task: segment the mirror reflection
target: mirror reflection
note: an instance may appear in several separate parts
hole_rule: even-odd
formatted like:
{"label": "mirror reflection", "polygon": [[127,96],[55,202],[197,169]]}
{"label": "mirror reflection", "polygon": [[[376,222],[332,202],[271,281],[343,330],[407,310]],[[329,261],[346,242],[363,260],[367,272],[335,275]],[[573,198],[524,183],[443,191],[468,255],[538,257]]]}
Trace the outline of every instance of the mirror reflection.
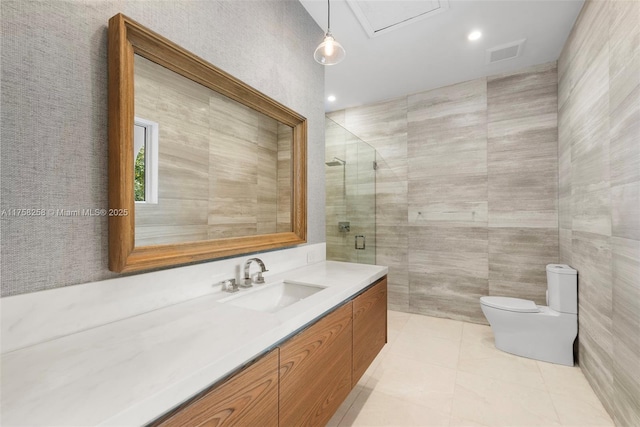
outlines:
{"label": "mirror reflection", "polygon": [[267,234],[292,231],[291,209],[292,177],[291,151],[293,136],[292,128],[140,56],[135,54],[134,75],[135,112],[134,149],[135,247]]}

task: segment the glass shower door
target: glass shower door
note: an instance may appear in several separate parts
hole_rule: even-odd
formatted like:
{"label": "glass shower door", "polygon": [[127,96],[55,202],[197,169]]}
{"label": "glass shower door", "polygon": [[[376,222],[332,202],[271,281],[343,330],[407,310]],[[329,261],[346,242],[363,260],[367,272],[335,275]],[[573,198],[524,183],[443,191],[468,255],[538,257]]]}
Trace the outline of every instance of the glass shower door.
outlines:
{"label": "glass shower door", "polygon": [[332,260],[372,264],[376,262],[375,183],[375,172],[376,150],[327,117],[325,130],[326,150],[325,166],[326,178],[326,225],[327,259]]}

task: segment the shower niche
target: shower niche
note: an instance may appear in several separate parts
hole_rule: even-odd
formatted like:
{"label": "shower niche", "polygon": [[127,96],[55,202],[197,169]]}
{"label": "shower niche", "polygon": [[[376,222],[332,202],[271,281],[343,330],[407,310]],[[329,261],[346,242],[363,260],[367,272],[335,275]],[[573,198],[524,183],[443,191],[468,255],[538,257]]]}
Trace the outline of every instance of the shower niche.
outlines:
{"label": "shower niche", "polygon": [[376,169],[376,153],[375,149],[327,117],[325,123],[326,228],[327,259],[331,260],[369,264],[375,264],[376,260]]}

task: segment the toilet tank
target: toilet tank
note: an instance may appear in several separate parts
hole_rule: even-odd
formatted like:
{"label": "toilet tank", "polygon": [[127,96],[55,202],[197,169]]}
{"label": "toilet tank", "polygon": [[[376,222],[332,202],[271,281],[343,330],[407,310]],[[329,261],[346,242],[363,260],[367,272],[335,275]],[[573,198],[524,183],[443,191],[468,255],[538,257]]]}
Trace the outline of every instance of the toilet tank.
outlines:
{"label": "toilet tank", "polygon": [[548,290],[547,291],[547,302],[549,307],[554,310],[562,313],[577,314],[577,301],[578,297],[577,286],[577,271],[569,266],[562,264],[550,264],[546,266]]}

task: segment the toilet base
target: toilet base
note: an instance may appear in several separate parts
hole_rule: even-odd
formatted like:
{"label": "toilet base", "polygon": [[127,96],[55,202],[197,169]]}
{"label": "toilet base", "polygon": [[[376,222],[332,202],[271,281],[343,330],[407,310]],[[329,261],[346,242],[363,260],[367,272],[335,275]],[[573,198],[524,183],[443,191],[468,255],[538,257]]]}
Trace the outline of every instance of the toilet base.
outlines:
{"label": "toilet base", "polygon": [[495,309],[482,305],[482,309],[490,324],[495,338],[495,344],[498,349],[512,354],[542,361],[570,366],[574,365],[573,345],[577,334],[577,315],[561,313],[556,312],[545,306],[539,306],[541,311],[537,313],[517,313]]}
{"label": "toilet base", "polygon": [[495,337],[495,344],[496,348],[502,351],[519,356],[542,361],[557,364],[569,366],[574,366],[573,340],[570,345],[560,346],[552,349],[541,347],[537,347],[534,345],[524,345],[520,342],[514,342],[512,338],[504,335]]}

